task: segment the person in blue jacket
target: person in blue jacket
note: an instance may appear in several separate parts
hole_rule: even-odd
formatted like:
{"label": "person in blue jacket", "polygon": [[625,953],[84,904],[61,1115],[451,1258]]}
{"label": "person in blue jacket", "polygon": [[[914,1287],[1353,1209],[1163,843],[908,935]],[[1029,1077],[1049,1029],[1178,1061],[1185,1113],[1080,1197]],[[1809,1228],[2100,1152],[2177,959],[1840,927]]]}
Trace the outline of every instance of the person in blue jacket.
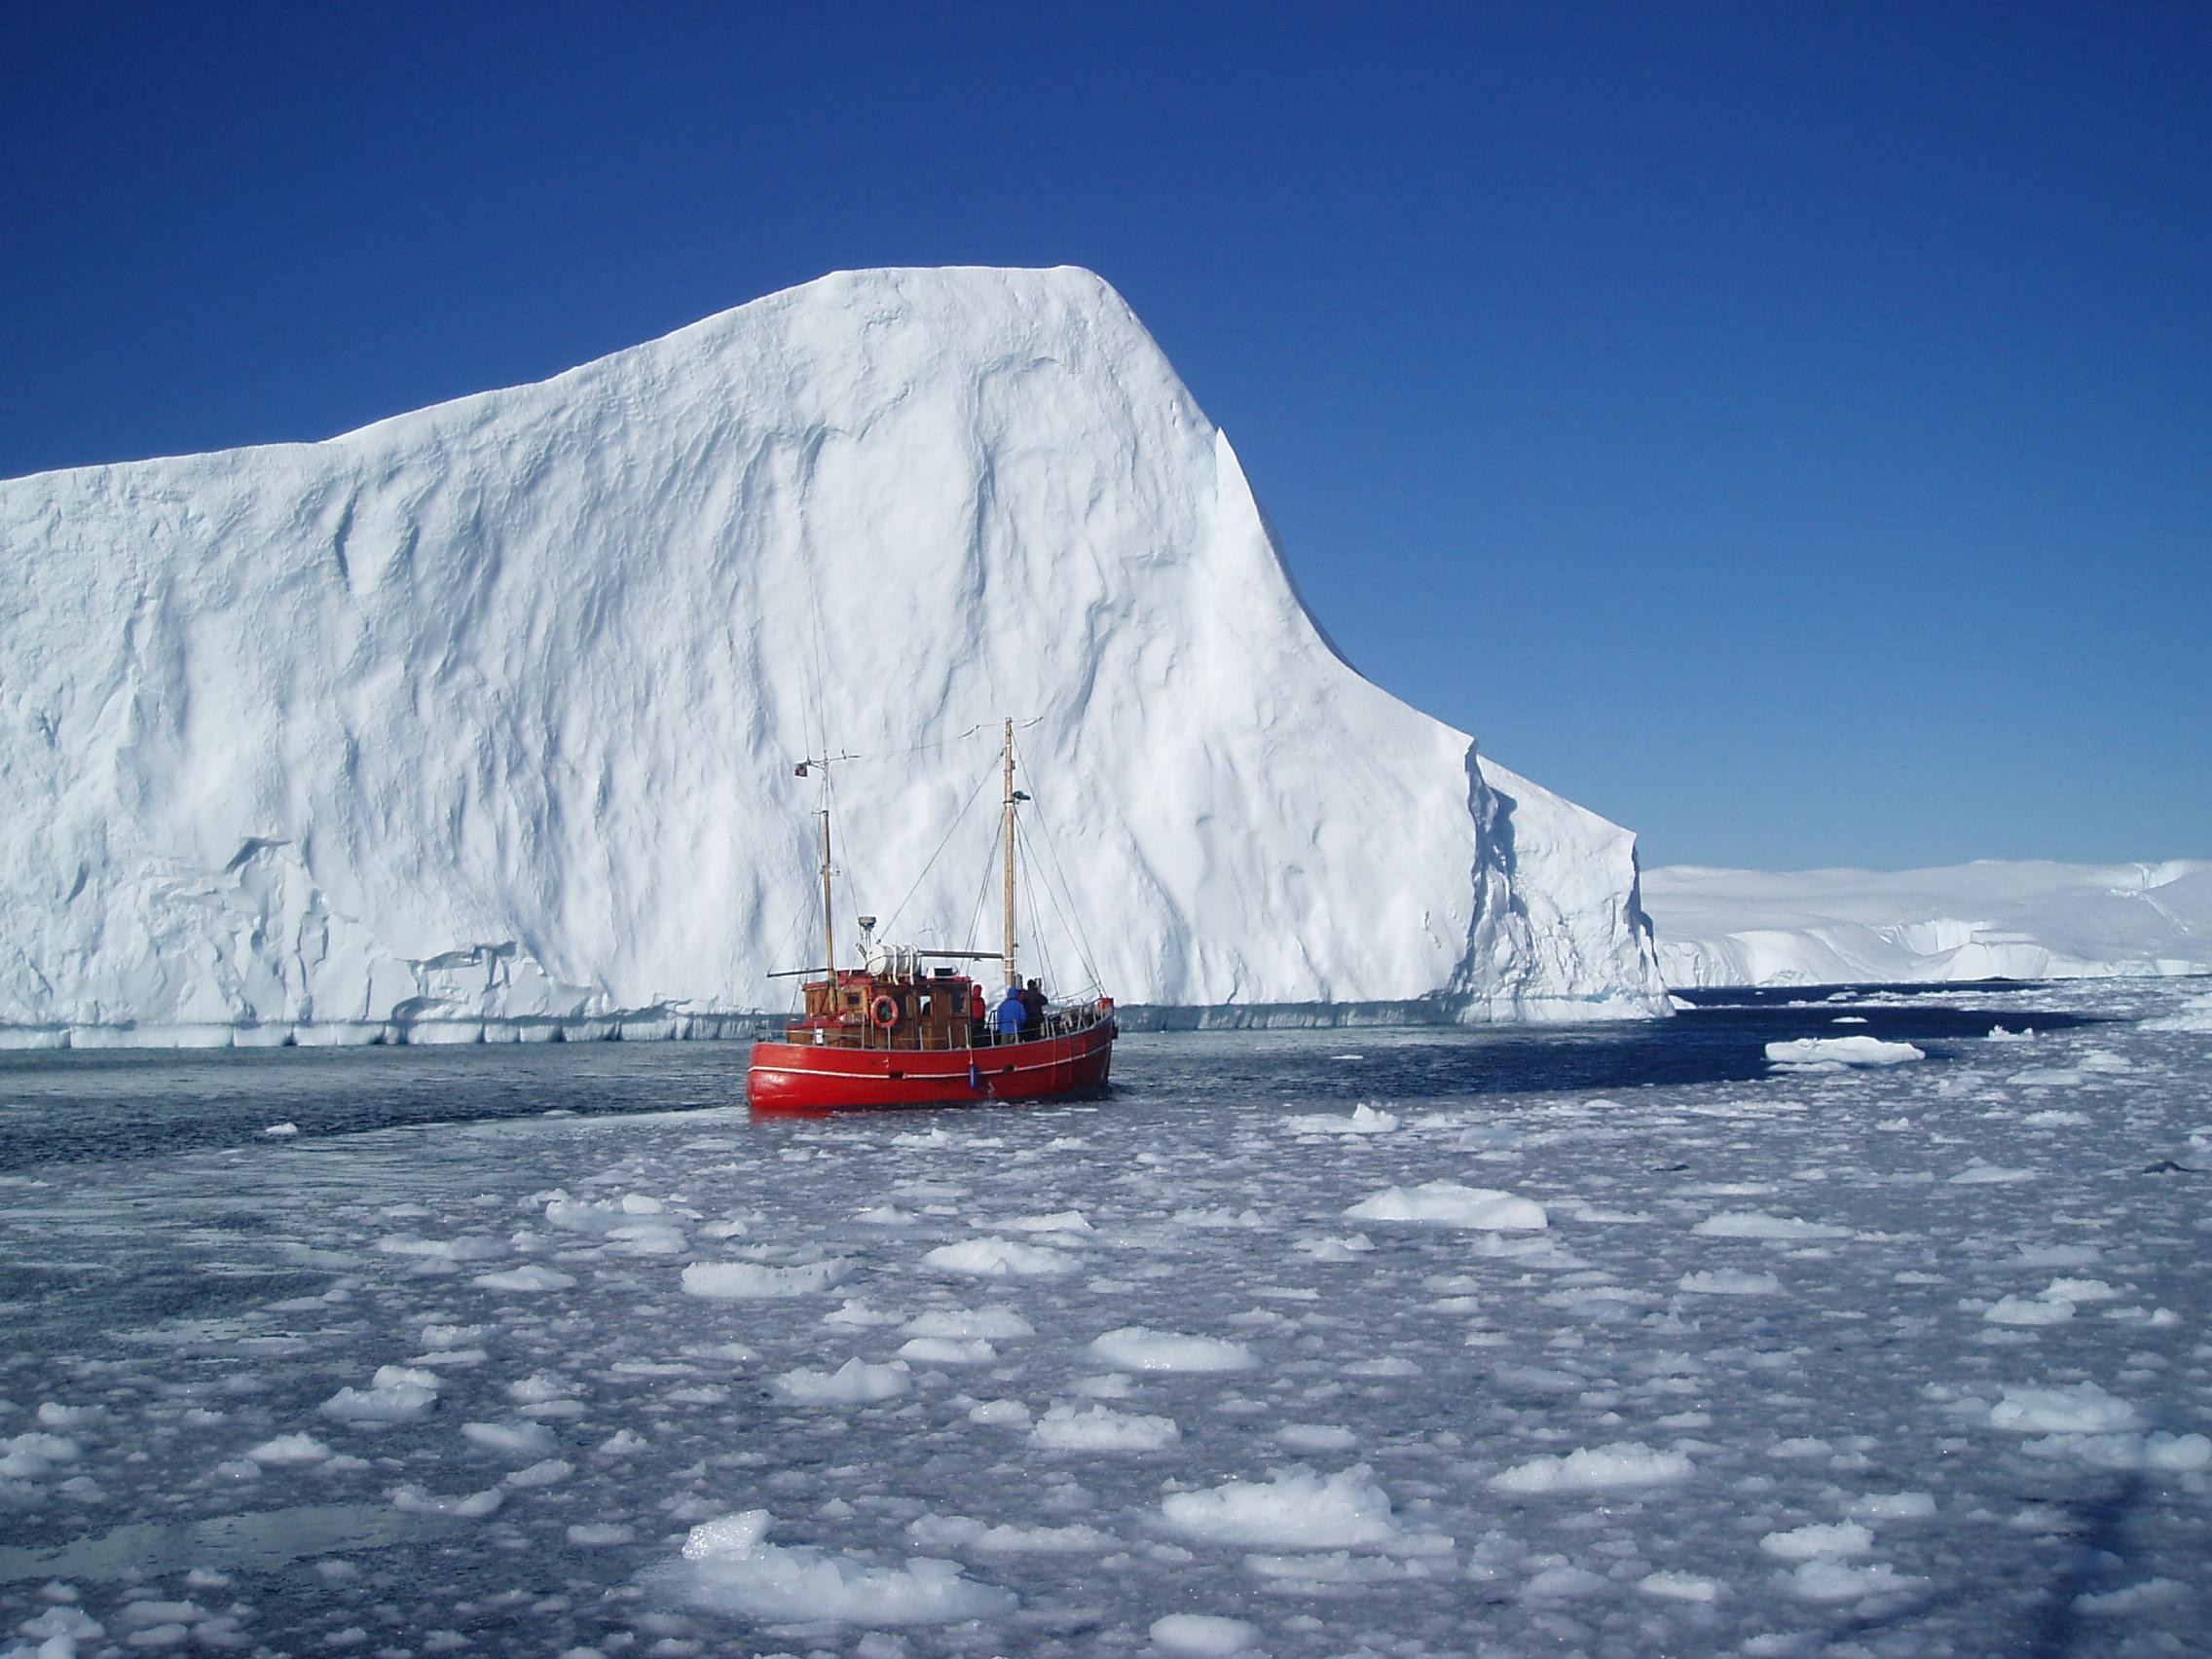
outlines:
{"label": "person in blue jacket", "polygon": [[1018,1040],[1028,1013],[1019,986],[1010,986],[996,1012],[996,1024],[1001,1042]]}

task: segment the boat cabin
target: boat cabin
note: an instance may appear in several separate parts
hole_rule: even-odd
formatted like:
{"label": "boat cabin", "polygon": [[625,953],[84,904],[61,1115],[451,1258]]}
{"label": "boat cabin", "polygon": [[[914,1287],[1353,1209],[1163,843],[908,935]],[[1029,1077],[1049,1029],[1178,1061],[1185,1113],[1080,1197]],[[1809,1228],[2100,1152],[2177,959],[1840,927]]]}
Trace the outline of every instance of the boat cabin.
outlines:
{"label": "boat cabin", "polygon": [[965,1049],[990,1040],[987,1029],[997,1002],[986,989],[986,1031],[977,1032],[970,1014],[976,980],[952,969],[940,968],[927,975],[883,975],[865,970],[839,971],[833,977],[804,984],[805,1014],[790,1023],[786,1040],[794,1043],[898,1050]]}

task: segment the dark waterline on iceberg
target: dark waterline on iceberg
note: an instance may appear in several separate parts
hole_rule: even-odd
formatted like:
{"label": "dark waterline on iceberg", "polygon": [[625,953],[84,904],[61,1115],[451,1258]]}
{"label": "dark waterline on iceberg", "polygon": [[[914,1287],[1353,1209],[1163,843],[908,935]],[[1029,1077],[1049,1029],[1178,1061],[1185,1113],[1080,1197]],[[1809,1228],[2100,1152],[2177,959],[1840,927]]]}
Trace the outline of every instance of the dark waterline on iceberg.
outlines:
{"label": "dark waterline on iceberg", "polygon": [[[53,1164],[136,1161],[287,1138],[318,1140],[376,1131],[563,1115],[593,1118],[742,1106],[747,1047],[731,1042],[186,1051],[102,1050],[0,1052],[0,1172]],[[2052,1011],[1961,1007],[1917,986],[1696,992],[1676,1019],[1572,1027],[1424,1026],[1125,1034],[1118,1048],[1112,1100],[1153,1109],[1269,1097],[1298,1111],[1344,1108],[1360,1101],[1410,1105],[1464,1097],[1751,1081],[1767,1077],[1766,1043],[1852,1034],[1917,1045],[1939,1062],[1954,1044],[1985,1038],[1993,1025],[2052,1031],[2092,1021]]]}

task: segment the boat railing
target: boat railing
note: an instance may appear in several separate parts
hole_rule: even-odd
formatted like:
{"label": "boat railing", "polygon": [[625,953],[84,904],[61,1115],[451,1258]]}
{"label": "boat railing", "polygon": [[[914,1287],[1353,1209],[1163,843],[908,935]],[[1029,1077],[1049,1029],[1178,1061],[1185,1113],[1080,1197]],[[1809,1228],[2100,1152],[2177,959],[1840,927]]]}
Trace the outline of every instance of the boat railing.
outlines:
{"label": "boat railing", "polygon": [[1094,1028],[1109,1014],[1097,1002],[1049,1009],[1039,1028],[1015,1033],[1003,1032],[992,1022],[979,1033],[956,1025],[940,1030],[923,1024],[903,1043],[895,1029],[872,1025],[836,1026],[795,1022],[787,1027],[785,1041],[795,1044],[867,1049],[938,1051],[983,1049],[1077,1035]]}

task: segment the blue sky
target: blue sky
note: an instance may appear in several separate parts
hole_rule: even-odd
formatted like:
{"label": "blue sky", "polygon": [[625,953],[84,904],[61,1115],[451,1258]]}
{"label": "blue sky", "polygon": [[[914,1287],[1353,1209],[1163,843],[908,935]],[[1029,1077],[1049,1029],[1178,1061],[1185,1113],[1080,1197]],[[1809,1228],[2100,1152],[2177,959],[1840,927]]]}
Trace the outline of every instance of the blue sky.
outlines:
{"label": "blue sky", "polygon": [[1121,288],[1239,451],[1309,604],[1355,665],[1399,695],[1477,734],[1488,754],[1641,831],[1645,863],[1899,866],[1981,858],[2212,858],[2212,8],[2194,6],[555,5],[17,5],[0,23],[0,474],[330,433],[442,398],[540,377],[832,269],[890,264],[1088,265]]}

